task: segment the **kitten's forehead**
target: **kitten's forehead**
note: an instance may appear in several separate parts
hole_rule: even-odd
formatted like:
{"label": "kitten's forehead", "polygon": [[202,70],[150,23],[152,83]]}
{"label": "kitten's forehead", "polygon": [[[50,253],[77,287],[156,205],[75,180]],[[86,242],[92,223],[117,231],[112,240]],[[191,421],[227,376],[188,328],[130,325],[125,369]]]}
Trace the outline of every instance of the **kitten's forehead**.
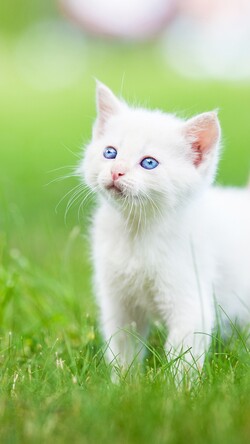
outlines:
{"label": "kitten's forehead", "polygon": [[124,129],[128,129],[132,132],[153,132],[157,129],[166,130],[166,131],[180,127],[180,119],[172,115],[163,113],[160,111],[152,111],[141,109],[131,109],[126,112],[120,114],[110,119],[110,124],[114,123],[118,126],[119,130],[123,127]]}
{"label": "kitten's forehead", "polygon": [[176,135],[180,130],[181,124],[181,120],[174,116],[173,115],[165,114],[159,111],[150,111],[142,109],[131,109],[128,111],[120,114],[111,118],[107,124],[105,134],[107,138],[112,137],[113,140],[120,145],[129,145],[138,146],[156,143],[160,146],[164,142],[170,141],[176,139]]}

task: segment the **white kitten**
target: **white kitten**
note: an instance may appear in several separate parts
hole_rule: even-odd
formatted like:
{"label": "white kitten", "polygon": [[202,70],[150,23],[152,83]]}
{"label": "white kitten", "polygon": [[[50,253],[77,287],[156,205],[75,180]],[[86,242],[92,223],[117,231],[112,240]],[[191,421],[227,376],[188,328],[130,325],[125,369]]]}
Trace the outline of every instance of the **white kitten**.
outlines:
{"label": "white kitten", "polygon": [[150,320],[159,318],[167,327],[168,333],[166,349],[170,356],[188,350],[184,359],[192,363],[194,358],[201,367],[215,321],[214,297],[231,319],[249,323],[250,281],[250,190],[210,187],[215,175],[219,155],[220,128],[216,113],[212,112],[201,114],[184,122],[173,115],[131,107],[116,98],[105,85],[97,83],[97,101],[98,115],[93,131],[93,138],[87,149],[80,169],[88,186],[98,194],[100,202],[93,223],[93,259],[95,270],[95,284],[97,297],[100,308],[103,333],[108,345],[107,356],[110,362],[116,361],[127,367],[141,351],[143,341],[137,339],[146,337]]}

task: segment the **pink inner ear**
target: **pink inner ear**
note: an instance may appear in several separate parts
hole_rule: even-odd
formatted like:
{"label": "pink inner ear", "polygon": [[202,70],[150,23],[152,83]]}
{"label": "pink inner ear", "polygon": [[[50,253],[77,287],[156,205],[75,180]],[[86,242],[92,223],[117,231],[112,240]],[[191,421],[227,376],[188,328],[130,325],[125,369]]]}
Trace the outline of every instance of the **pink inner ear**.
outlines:
{"label": "pink inner ear", "polygon": [[199,166],[203,159],[203,152],[201,148],[201,145],[199,141],[197,141],[192,143],[192,149],[195,154],[195,157],[193,161],[195,166]]}
{"label": "pink inner ear", "polygon": [[186,132],[187,136],[191,139],[191,147],[194,154],[195,154],[193,162],[195,166],[199,166],[208,153],[215,147],[215,145],[219,138],[219,132],[220,134],[219,126],[216,114],[212,112],[213,113],[205,113],[191,119],[187,123],[187,127]]}
{"label": "pink inner ear", "polygon": [[196,139],[192,144],[192,149],[195,154],[194,163],[195,166],[199,166],[207,152],[211,149],[216,140],[216,139],[213,134],[213,131],[211,131],[211,128],[200,129],[196,134]]}

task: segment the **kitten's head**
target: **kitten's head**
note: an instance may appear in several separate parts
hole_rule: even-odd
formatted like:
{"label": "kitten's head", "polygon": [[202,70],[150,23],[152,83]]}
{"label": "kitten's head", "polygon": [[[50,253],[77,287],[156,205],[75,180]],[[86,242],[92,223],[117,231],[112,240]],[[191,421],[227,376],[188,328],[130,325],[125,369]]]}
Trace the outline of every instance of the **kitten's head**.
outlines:
{"label": "kitten's head", "polygon": [[182,203],[189,197],[197,193],[213,180],[217,166],[220,134],[220,126],[215,112],[204,113],[188,120],[184,121],[170,114],[138,108],[132,108],[118,98],[103,84],[97,83],[97,109],[98,115],[93,130],[92,142],[87,146],[84,159],[80,168],[84,175],[87,184],[91,189],[100,193],[112,202],[125,208],[130,201],[134,203],[141,202],[151,205],[156,202],[157,206],[162,204],[168,207],[175,207]]}

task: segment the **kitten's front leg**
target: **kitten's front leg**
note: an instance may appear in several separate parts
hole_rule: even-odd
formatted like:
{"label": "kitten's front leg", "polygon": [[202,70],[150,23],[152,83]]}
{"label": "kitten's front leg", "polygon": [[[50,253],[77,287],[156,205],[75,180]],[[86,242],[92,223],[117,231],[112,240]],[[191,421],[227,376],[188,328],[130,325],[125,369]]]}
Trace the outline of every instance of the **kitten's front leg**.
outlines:
{"label": "kitten's front leg", "polygon": [[191,381],[202,369],[206,352],[209,347],[214,320],[213,311],[209,303],[203,303],[202,307],[199,298],[195,299],[190,299],[188,304],[182,303],[178,309],[177,313],[173,314],[169,322],[167,323],[169,332],[165,347],[168,357],[176,362],[172,367],[177,376],[178,383],[182,380],[186,374]]}
{"label": "kitten's front leg", "polygon": [[144,352],[144,341],[148,332],[148,322],[144,312],[137,307],[131,307],[122,300],[117,294],[113,294],[112,289],[105,293],[107,294],[102,294],[100,299],[101,319],[102,329],[107,346],[106,353],[106,359],[111,363],[125,369],[129,367],[134,361],[138,362],[142,359]]}

